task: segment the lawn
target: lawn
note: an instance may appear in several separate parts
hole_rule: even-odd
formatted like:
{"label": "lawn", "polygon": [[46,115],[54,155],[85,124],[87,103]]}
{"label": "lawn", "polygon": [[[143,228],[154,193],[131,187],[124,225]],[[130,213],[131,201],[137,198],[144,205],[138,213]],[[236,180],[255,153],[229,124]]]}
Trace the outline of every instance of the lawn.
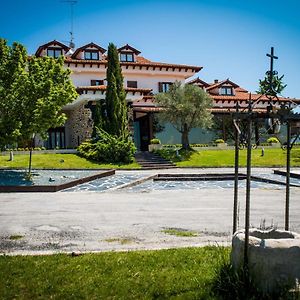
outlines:
{"label": "lawn", "polygon": [[[140,168],[139,164],[135,162],[128,164],[114,165],[116,164],[102,164],[85,159],[75,154],[33,154],[32,165],[33,168],[58,169],[112,169],[131,169]],[[166,158],[170,159],[175,162],[178,167],[230,167],[234,166],[234,150],[204,150],[196,152],[182,153],[179,160],[174,151],[166,150],[158,151]],[[265,149],[265,154],[261,157],[261,149],[256,149],[252,151],[252,165],[258,167],[272,167],[285,166],[286,162],[286,150],[270,148],[272,149]],[[5,156],[0,156],[0,168],[28,168],[29,155],[14,155],[14,161],[9,161],[9,155]],[[294,148],[291,153],[291,166],[300,166],[300,148]],[[240,150],[240,166],[246,166],[246,150]]]}
{"label": "lawn", "polygon": [[49,256],[0,256],[0,283],[1,299],[139,299],[168,299],[172,298],[187,299],[217,299],[213,294],[213,283],[221,261],[229,261],[229,248],[213,247],[204,247],[200,248],[188,248],[154,251],[112,252],[74,256],[64,254]]}
{"label": "lawn", "polygon": [[[204,150],[202,151],[185,153],[181,152],[181,156],[179,160],[175,153],[170,151],[163,150],[159,152],[166,158],[168,158],[175,162],[177,166],[182,167],[229,167],[234,166],[234,157],[235,153],[234,150]],[[252,152],[252,166],[259,167],[272,167],[285,166],[286,162],[286,150],[278,149],[274,149],[265,149],[264,156],[261,156],[261,149],[254,149]],[[300,148],[296,148],[291,150],[291,166],[300,166]],[[240,150],[240,166],[246,166],[246,162],[247,150]]]}
{"label": "lawn", "polygon": [[[111,164],[102,164],[88,160],[79,156],[75,154],[33,154],[32,159],[32,168],[43,169],[43,168],[48,169],[103,169],[127,169],[140,168],[140,165],[135,162],[128,164],[119,165]],[[27,168],[29,161],[29,155],[14,155],[14,161],[9,161],[9,156],[0,156],[0,168]]]}

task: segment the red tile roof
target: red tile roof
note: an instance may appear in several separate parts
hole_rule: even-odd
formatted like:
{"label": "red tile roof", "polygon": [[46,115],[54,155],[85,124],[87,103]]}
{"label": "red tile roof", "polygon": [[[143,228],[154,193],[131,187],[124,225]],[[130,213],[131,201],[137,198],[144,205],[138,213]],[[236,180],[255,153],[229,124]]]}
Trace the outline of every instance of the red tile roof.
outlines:
{"label": "red tile roof", "polygon": [[202,86],[207,87],[209,86],[209,84],[202,80],[198,77],[186,83],[189,84],[193,84]]}
{"label": "red tile roof", "polygon": [[77,48],[71,57],[76,59],[76,57],[79,53],[81,51],[85,50],[87,48],[91,47],[95,48],[102,53],[102,54],[106,52],[106,49],[103,48],[96,44],[92,42],[90,43],[85,45],[79,48]]}
{"label": "red tile roof", "polygon": [[[202,68],[202,67],[187,65],[175,64],[165,63],[155,62],[149,61],[149,60],[142,57],[137,57],[137,61],[135,62],[120,62],[121,66],[131,66],[152,67],[167,68],[173,69],[177,68],[182,69],[191,69],[195,72],[199,72]],[[68,63],[83,64],[90,64],[107,65],[107,61],[106,59],[100,60],[95,60],[75,59],[67,57],[65,59],[65,63],[70,64]]]}
{"label": "red tile roof", "polygon": [[118,51],[121,52],[124,50],[130,50],[137,55],[139,55],[141,52],[138,50],[127,44],[125,45],[124,46],[119,48]]}
{"label": "red tile roof", "polygon": [[224,84],[228,84],[235,88],[238,88],[239,86],[233,82],[228,79],[224,79],[226,80],[215,82],[217,83],[210,84],[210,86],[206,88],[207,91],[211,90],[220,86],[223,86]]}
{"label": "red tile roof", "polygon": [[57,45],[61,47],[61,48],[65,50],[65,52],[68,52],[71,48],[60,42],[55,40],[51,41],[47,43],[40,46],[37,50],[35,54],[35,56],[40,56],[41,52],[49,46],[51,45],[55,45],[55,46]]}

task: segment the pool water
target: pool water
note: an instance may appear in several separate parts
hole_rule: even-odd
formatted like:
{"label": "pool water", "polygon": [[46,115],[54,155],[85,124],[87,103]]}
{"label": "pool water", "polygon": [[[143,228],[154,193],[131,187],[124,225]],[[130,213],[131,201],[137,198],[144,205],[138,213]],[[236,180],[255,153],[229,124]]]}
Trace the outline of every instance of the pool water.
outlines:
{"label": "pool water", "polygon": [[69,171],[61,170],[32,170],[32,179],[27,181],[26,177],[27,171],[23,170],[0,170],[0,186],[20,186],[43,185],[57,185],[72,181],[78,179],[89,176],[99,173],[99,171],[79,170],[67,170]]}
{"label": "pool water", "polygon": [[[154,181],[150,180],[139,185],[129,188],[128,191],[135,192],[147,192],[153,190],[186,190],[215,189],[224,189],[229,188],[234,189],[234,180],[210,181]],[[286,187],[282,185],[264,183],[266,182],[251,181],[251,188],[259,188],[278,189],[282,189]],[[246,188],[246,180],[239,180],[239,188]]]}
{"label": "pool water", "polygon": [[[125,191],[132,192],[142,192],[154,190],[175,190],[210,189],[224,189],[229,188],[233,189],[234,185],[234,180],[198,181],[153,181],[152,179],[125,189]],[[99,179],[64,190],[63,192],[84,192],[82,191],[101,192],[113,188],[121,187],[121,185],[133,182],[144,177],[143,172],[135,171],[137,172],[116,171],[115,175]],[[252,180],[251,184],[251,188],[272,189],[285,189],[285,185],[274,184]],[[266,173],[264,174],[259,174],[259,177],[279,181],[283,183],[285,182],[285,176]],[[239,180],[239,188],[246,188],[246,180]],[[291,183],[300,185],[300,179],[291,178]]]}
{"label": "pool water", "polygon": [[143,177],[143,174],[136,172],[130,172],[126,173],[117,173],[114,175],[98,179],[67,189],[66,189],[61,192],[81,192],[85,191],[98,192],[104,191],[113,188],[118,187],[124,184],[129,183]]}

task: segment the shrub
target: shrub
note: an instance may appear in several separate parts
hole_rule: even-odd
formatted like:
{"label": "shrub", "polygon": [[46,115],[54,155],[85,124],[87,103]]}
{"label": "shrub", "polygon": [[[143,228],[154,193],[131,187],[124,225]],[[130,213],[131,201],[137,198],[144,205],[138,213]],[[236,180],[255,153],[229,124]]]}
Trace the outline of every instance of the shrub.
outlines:
{"label": "shrub", "polygon": [[216,139],[215,142],[217,144],[225,143],[226,142],[222,139]]}
{"label": "shrub", "polygon": [[97,139],[84,142],[78,148],[79,155],[89,159],[104,163],[128,163],[132,162],[135,150],[136,150],[133,142],[127,139],[123,139],[109,134],[103,130],[97,129]]}
{"label": "shrub", "polygon": [[40,147],[36,147],[32,150],[39,151],[41,151],[41,148]]}
{"label": "shrub", "polygon": [[41,147],[41,150],[46,150],[46,147],[42,146],[44,147]]}
{"label": "shrub", "polygon": [[154,138],[150,140],[150,144],[161,144],[161,141],[159,140],[160,139]]}
{"label": "shrub", "polygon": [[279,140],[275,137],[271,137],[267,139],[267,143],[270,143],[268,144],[273,143],[279,143]]}
{"label": "shrub", "polygon": [[209,144],[191,144],[191,147],[198,147],[196,148],[201,147],[209,147]]}

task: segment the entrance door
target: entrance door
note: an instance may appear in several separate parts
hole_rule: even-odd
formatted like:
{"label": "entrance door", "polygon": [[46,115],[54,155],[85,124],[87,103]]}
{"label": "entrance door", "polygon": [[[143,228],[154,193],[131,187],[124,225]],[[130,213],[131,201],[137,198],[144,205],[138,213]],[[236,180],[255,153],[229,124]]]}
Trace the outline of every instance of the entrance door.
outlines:
{"label": "entrance door", "polygon": [[48,130],[48,137],[47,144],[47,148],[50,149],[61,148],[59,149],[65,148],[65,128],[63,127],[60,127],[56,128],[52,128]]}
{"label": "entrance door", "polygon": [[148,146],[150,142],[150,134],[149,119],[148,115],[138,118],[140,130],[140,147],[141,151],[148,151]]}

